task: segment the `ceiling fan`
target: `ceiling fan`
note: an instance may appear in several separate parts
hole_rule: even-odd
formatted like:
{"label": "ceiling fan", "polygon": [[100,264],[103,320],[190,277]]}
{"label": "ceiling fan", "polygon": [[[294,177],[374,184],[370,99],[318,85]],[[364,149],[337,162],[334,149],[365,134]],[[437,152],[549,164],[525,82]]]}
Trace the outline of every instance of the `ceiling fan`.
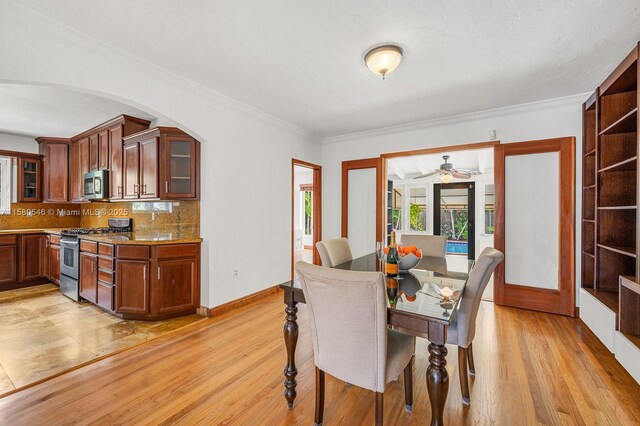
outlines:
{"label": "ceiling fan", "polygon": [[453,164],[448,162],[450,155],[443,155],[444,163],[440,165],[440,168],[433,171],[429,173],[423,174],[414,178],[415,179],[420,179],[436,175],[440,175],[440,181],[446,183],[451,182],[453,178],[466,179],[470,179],[472,175],[477,175],[481,173],[477,171],[468,170],[464,169],[454,169]]}

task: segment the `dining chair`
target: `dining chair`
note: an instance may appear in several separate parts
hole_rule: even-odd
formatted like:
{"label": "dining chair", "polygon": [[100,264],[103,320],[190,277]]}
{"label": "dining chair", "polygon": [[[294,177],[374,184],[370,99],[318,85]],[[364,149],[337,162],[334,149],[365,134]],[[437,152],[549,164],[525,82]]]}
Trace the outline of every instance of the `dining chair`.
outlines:
{"label": "dining chair", "polygon": [[415,337],[387,328],[387,301],[385,280],[382,272],[360,272],[332,269],[299,262],[295,266],[303,291],[309,315],[313,342],[316,379],[315,426],[323,423],[325,372],[346,382],[375,392],[375,425],[382,425],[385,384],[395,380],[404,370],[405,410],[411,413],[413,404],[413,360],[415,348]]}
{"label": "dining chair", "polygon": [[401,238],[401,244],[405,246],[413,245],[422,251],[422,256],[435,257],[446,257],[446,244],[447,240],[446,236],[433,235],[403,234]]}
{"label": "dining chair", "polygon": [[323,266],[331,268],[351,260],[353,260],[351,249],[347,238],[339,238],[337,239],[333,239],[323,240],[316,243],[316,247],[318,250],[321,260]]}
{"label": "dining chair", "polygon": [[464,404],[470,404],[467,364],[471,375],[475,375],[475,370],[472,345],[476,329],[476,320],[482,295],[493,272],[498,264],[504,260],[503,253],[493,248],[489,247],[483,250],[470,273],[461,298],[456,317],[448,328],[447,344],[458,345],[458,362],[461,390]]}

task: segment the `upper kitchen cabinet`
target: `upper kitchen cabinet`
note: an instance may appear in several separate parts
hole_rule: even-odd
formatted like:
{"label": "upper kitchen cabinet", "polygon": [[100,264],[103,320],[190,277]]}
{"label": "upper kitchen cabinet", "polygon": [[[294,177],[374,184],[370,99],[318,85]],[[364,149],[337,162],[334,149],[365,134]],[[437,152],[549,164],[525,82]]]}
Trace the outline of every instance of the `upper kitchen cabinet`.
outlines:
{"label": "upper kitchen cabinet", "polygon": [[109,199],[114,200],[123,200],[123,137],[149,128],[150,121],[125,115],[121,115],[71,138],[70,155],[70,182],[71,202],[82,202],[87,201],[83,194],[83,181],[85,173],[95,170],[109,170]]}
{"label": "upper kitchen cabinet", "polygon": [[42,161],[40,156],[36,157],[18,157],[17,162],[17,202],[41,202],[42,198],[41,193],[41,175]]}
{"label": "upper kitchen cabinet", "polygon": [[70,140],[63,138],[49,138],[42,137],[35,139],[39,144],[39,152],[43,155],[42,176],[42,201],[47,202],[64,203],[70,201],[69,189],[69,148]]}
{"label": "upper kitchen cabinet", "polygon": [[195,139],[179,129],[172,127],[157,127],[124,138],[124,174],[125,199],[193,200],[199,198],[199,142]]}

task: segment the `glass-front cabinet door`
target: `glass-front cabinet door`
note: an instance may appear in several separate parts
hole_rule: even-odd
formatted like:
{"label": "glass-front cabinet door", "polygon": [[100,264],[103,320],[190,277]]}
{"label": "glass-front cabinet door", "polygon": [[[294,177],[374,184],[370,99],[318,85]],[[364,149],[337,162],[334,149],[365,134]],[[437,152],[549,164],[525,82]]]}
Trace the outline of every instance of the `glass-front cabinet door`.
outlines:
{"label": "glass-front cabinet door", "polygon": [[165,166],[160,186],[163,192],[161,199],[193,199],[197,198],[198,178],[197,168],[199,164],[198,154],[198,144],[196,140],[188,136],[180,135],[165,135],[161,138],[163,146],[162,153]]}
{"label": "glass-front cabinet door", "polygon": [[18,186],[17,188],[18,194],[17,198],[19,202],[41,202],[41,191],[40,187],[41,175],[41,160],[37,159],[23,158],[19,158],[18,163]]}

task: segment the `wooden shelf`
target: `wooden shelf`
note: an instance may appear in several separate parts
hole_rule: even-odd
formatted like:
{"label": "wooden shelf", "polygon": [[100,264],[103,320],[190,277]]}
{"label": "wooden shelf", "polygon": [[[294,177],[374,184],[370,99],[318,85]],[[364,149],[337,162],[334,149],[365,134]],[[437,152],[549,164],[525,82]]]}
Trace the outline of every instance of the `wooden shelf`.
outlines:
{"label": "wooden shelf", "polygon": [[582,288],[606,306],[617,314],[619,309],[619,296],[618,292],[600,290],[589,288]]}
{"label": "wooden shelf", "polygon": [[637,132],[637,115],[638,109],[637,107],[632,110],[624,115],[619,119],[610,125],[598,134],[601,136],[606,135],[624,133]]}
{"label": "wooden shelf", "polygon": [[583,222],[591,223],[595,223],[595,219],[583,219]]}
{"label": "wooden shelf", "polygon": [[583,190],[586,190],[595,189],[595,184],[594,184],[592,185],[591,185],[583,187]]}
{"label": "wooden shelf", "polygon": [[598,244],[598,247],[608,250],[612,252],[636,258],[636,251],[635,247],[617,246],[612,245]]}
{"label": "wooden shelf", "polygon": [[590,253],[586,251],[582,251],[583,254],[595,259],[595,255],[592,253]]}
{"label": "wooden shelf", "polygon": [[598,173],[613,171],[637,171],[637,156],[633,156],[635,157],[628,158],[598,170]]}
{"label": "wooden shelf", "polygon": [[584,154],[584,157],[592,156],[595,155],[596,151],[597,150],[593,149],[588,152]]}

